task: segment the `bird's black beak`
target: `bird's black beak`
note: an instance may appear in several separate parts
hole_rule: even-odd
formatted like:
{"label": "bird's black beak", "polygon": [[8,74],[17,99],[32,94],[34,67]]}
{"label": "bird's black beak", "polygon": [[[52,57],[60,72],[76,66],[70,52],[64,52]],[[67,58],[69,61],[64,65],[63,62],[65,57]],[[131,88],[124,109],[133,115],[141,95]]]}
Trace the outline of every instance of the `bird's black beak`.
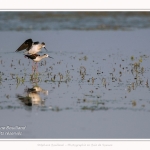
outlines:
{"label": "bird's black beak", "polygon": [[48,56],[50,58],[54,58],[49,56]]}
{"label": "bird's black beak", "polygon": [[48,51],[46,48],[46,47],[43,48],[47,51]]}

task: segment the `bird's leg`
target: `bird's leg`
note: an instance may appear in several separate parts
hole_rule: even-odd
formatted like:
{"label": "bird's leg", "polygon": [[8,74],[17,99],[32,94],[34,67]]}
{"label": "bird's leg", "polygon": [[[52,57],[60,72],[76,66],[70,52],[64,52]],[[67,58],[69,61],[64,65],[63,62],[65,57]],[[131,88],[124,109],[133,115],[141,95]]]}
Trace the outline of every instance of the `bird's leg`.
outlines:
{"label": "bird's leg", "polygon": [[35,72],[36,68],[36,64],[33,62],[32,70]]}
{"label": "bird's leg", "polygon": [[38,70],[38,64],[39,63],[35,62],[35,68],[34,72],[35,76],[35,82],[39,82],[38,72],[37,68]]}
{"label": "bird's leg", "polygon": [[34,63],[32,66],[32,71],[34,71]]}
{"label": "bird's leg", "polygon": [[38,63],[36,61],[36,70],[38,67]]}
{"label": "bird's leg", "polygon": [[34,71],[34,66],[32,64],[32,71]]}

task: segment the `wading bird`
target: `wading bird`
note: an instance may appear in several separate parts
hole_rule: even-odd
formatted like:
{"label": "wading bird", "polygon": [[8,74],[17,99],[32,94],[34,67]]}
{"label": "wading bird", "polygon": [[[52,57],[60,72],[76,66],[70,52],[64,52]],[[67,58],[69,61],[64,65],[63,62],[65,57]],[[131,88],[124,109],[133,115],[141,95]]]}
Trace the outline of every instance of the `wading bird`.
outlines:
{"label": "wading bird", "polygon": [[28,54],[30,55],[38,53],[40,51],[41,51],[42,48],[45,48],[46,51],[47,49],[45,47],[45,43],[43,42],[41,43],[37,42],[33,42],[32,39],[29,39],[25,41],[16,51],[16,52],[21,51],[26,49]]}
{"label": "wading bird", "polygon": [[[45,54],[41,56],[38,54],[33,54],[31,55],[25,55],[25,57],[29,57],[27,58],[34,60],[32,61],[36,62],[37,65],[37,62],[41,61],[43,58],[48,58],[46,57],[52,58],[54,57],[51,57],[47,54]],[[36,67],[37,69],[37,66]]]}

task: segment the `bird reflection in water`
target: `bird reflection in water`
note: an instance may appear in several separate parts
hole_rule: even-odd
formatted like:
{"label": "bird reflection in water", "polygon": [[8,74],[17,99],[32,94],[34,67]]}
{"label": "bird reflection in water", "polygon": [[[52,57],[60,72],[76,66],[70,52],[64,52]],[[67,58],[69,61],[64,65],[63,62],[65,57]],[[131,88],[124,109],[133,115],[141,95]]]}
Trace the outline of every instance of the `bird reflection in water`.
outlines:
{"label": "bird reflection in water", "polygon": [[37,86],[33,86],[33,88],[29,88],[25,89],[25,96],[23,96],[19,94],[16,95],[17,98],[26,105],[29,106],[37,105],[39,106],[43,106],[45,101],[46,100],[42,99],[40,95],[41,93],[45,95],[48,95],[48,91],[41,88],[42,87]]}

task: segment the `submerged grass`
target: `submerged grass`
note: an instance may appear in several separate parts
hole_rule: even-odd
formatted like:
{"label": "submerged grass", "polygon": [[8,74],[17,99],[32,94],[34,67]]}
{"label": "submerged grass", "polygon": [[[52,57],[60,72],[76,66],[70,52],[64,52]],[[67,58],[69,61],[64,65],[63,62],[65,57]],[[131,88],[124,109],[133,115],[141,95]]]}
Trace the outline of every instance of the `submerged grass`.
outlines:
{"label": "submerged grass", "polygon": [[[108,107],[109,103],[113,104],[119,103],[123,100],[128,100],[130,95],[134,91],[139,88],[141,89],[146,87],[149,88],[148,78],[145,80],[145,75],[148,71],[147,66],[144,66],[145,60],[149,57],[143,56],[138,57],[133,56],[126,58],[128,59],[122,58],[118,58],[120,63],[116,62],[115,58],[112,59],[112,56],[109,55],[108,60],[111,67],[106,65],[107,58],[100,60],[99,59],[95,60],[94,57],[100,57],[93,55],[95,56],[91,57],[85,56],[79,59],[76,57],[70,57],[73,62],[67,62],[63,67],[63,60],[57,62],[51,65],[44,63],[40,66],[45,71],[41,72],[38,72],[35,70],[31,72],[27,69],[23,67],[23,69],[21,68],[22,66],[18,69],[20,73],[12,73],[8,74],[0,72],[0,85],[4,82],[10,84],[11,84],[12,80],[16,84],[17,88],[22,85],[26,87],[28,83],[32,85],[35,84],[41,83],[48,86],[49,90],[54,97],[53,90],[55,95],[55,99],[63,98],[64,102],[66,97],[64,99],[63,95],[72,94],[68,99],[74,100],[80,105],[80,109],[85,110],[107,110],[111,108],[115,107],[115,105],[112,107]],[[61,107],[56,106],[51,110],[56,111],[61,111]],[[7,95],[4,97],[10,100],[11,95]],[[23,65],[20,59],[17,65]],[[134,102],[132,102],[133,107],[137,107]],[[107,99],[117,100],[113,102]],[[59,84],[66,85],[68,86],[62,86]],[[51,98],[49,95],[48,99],[51,100]],[[45,109],[43,106],[43,111],[47,109]],[[118,93],[121,91],[123,94]],[[105,68],[105,64],[107,67],[109,68]],[[12,67],[15,65],[13,63]],[[138,102],[136,100],[136,105]],[[77,63],[74,62],[77,61]]]}

